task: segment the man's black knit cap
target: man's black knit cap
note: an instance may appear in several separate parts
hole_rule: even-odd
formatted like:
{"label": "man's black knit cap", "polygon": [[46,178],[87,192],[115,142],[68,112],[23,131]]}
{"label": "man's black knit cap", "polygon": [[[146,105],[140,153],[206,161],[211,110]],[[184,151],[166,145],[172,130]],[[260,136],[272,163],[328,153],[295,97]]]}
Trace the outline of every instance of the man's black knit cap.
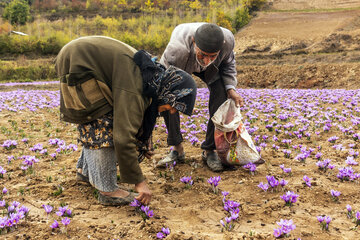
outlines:
{"label": "man's black knit cap", "polygon": [[223,32],[220,27],[215,24],[208,23],[204,23],[206,24],[201,25],[196,31],[194,36],[196,45],[203,51],[209,53],[213,53],[218,51],[222,48],[224,41],[224,36]]}

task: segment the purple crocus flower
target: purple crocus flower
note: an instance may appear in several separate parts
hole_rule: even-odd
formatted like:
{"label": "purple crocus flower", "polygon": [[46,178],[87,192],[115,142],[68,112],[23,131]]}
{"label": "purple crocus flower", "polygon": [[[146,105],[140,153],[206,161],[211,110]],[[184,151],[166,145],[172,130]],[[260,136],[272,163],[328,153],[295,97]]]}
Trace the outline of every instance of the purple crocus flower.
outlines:
{"label": "purple crocus flower", "polygon": [[166,237],[162,232],[158,232],[157,235],[156,235],[158,239],[162,239]]}
{"label": "purple crocus flower", "polygon": [[266,182],[265,184],[262,182],[260,182],[258,186],[257,184],[257,186],[266,192],[268,190],[269,186]]}
{"label": "purple crocus flower", "polygon": [[55,219],[53,223],[52,223],[50,227],[51,227],[52,229],[59,228],[59,224]]}
{"label": "purple crocus flower", "polygon": [[134,199],[130,204],[130,206],[135,207],[140,207],[141,205],[140,201],[138,201],[138,200],[134,198]]}
{"label": "purple crocus flower", "polygon": [[354,157],[352,156],[348,156],[345,162],[347,165],[358,165],[358,162],[354,160]]}
{"label": "purple crocus flower", "polygon": [[281,196],[281,200],[282,198],[285,202],[287,206],[288,205],[291,206],[293,202],[294,203],[296,202],[299,195],[295,194],[294,192],[288,191],[285,195]]}
{"label": "purple crocus flower", "polygon": [[274,228],[274,233],[273,234],[275,238],[280,238],[278,237],[282,236],[283,233],[281,229],[280,228],[276,228],[275,230]]}
{"label": "purple crocus flower", "polygon": [[288,183],[289,182],[284,179],[283,179],[279,181],[279,184],[283,187],[287,185]]}
{"label": "purple crocus flower", "polygon": [[255,173],[257,166],[256,168],[256,164],[254,164],[250,162],[250,163],[247,164],[242,167],[245,169],[249,169],[250,173],[253,174],[254,174],[254,171]]}
{"label": "purple crocus flower", "polygon": [[311,178],[310,178],[306,175],[304,175],[303,177],[303,181],[304,180],[306,185],[309,187],[311,187]]}
{"label": "purple crocus flower", "polygon": [[191,176],[187,176],[183,177],[179,180],[184,183],[185,183],[187,188],[189,188],[193,185],[193,181]]}
{"label": "purple crocus flower", "polygon": [[355,217],[356,227],[360,225],[360,211],[357,211],[355,215]]}
{"label": "purple crocus flower", "polygon": [[282,237],[289,233],[297,227],[294,225],[292,220],[284,220],[282,219],[278,222],[277,223],[279,227],[278,229],[274,229],[274,236],[277,238]]}
{"label": "purple crocus flower", "polygon": [[51,213],[51,212],[53,209],[54,208],[50,205],[45,205],[43,204],[42,206],[47,214]]}
{"label": "purple crocus flower", "polygon": [[170,229],[168,228],[163,227],[162,230],[163,233],[167,235],[171,234],[170,233]]}
{"label": "purple crocus flower", "polygon": [[63,218],[61,222],[62,222],[62,223],[65,227],[70,224],[71,221],[70,218],[64,217],[66,218]]}
{"label": "purple crocus flower", "polygon": [[333,190],[330,191],[332,196],[335,202],[336,201],[337,201],[339,196],[341,195],[341,192]]}

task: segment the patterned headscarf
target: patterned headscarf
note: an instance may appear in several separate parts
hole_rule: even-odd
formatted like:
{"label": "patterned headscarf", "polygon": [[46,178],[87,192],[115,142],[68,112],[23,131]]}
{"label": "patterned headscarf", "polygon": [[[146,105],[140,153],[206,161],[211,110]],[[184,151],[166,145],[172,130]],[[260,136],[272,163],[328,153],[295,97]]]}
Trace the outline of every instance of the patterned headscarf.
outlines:
{"label": "patterned headscarf", "polygon": [[138,137],[140,141],[148,140],[155,125],[158,114],[158,106],[164,105],[168,104],[183,113],[190,116],[193,110],[195,102],[197,89],[196,84],[192,77],[184,71],[173,66],[171,66],[167,69],[159,63],[151,59],[150,54],[143,50],[139,50],[134,56],[134,61],[139,67],[141,71],[143,80],[143,95],[153,98],[150,106],[146,109],[143,123],[142,130]]}

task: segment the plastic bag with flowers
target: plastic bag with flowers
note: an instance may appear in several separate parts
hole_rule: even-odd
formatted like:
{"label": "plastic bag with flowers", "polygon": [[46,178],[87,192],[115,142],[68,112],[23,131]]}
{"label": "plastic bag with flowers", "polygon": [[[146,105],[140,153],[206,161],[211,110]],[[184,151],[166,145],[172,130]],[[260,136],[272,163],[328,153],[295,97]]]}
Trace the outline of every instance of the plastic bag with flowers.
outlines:
{"label": "plastic bag with flowers", "polygon": [[244,165],[249,163],[260,164],[265,163],[256,149],[254,144],[243,123],[242,122],[242,118],[239,107],[236,107],[235,102],[231,99],[227,99],[218,109],[215,113],[213,117],[211,118],[215,126],[215,131],[214,136],[217,153],[223,164],[228,165]]}

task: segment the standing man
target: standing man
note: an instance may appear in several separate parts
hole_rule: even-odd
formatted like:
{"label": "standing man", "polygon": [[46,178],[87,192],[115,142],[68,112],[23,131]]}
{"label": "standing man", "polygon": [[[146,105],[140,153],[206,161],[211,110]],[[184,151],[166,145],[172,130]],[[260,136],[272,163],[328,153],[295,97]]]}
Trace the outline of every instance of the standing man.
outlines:
{"label": "standing man", "polygon": [[[236,76],[237,74],[235,62],[234,51],[233,51],[235,43],[233,34],[229,30],[210,23],[185,23],[177,26],[173,31],[169,42],[161,58],[160,62],[167,67],[171,65],[175,66],[189,73],[197,76],[206,83],[210,92],[209,103],[208,102],[210,116],[207,127],[206,138],[201,147],[203,150],[202,157],[212,171],[223,171],[223,166],[215,151],[216,149],[214,138],[214,124],[210,119],[221,105],[229,98],[235,101],[237,106],[243,106],[243,100],[236,91],[237,80]],[[171,114],[167,111],[162,113],[168,130],[168,145],[174,146],[173,150],[163,159],[158,162],[156,166],[161,167],[173,161],[180,162],[184,162],[185,154],[182,142],[183,140],[180,130],[180,118],[178,113]]]}

